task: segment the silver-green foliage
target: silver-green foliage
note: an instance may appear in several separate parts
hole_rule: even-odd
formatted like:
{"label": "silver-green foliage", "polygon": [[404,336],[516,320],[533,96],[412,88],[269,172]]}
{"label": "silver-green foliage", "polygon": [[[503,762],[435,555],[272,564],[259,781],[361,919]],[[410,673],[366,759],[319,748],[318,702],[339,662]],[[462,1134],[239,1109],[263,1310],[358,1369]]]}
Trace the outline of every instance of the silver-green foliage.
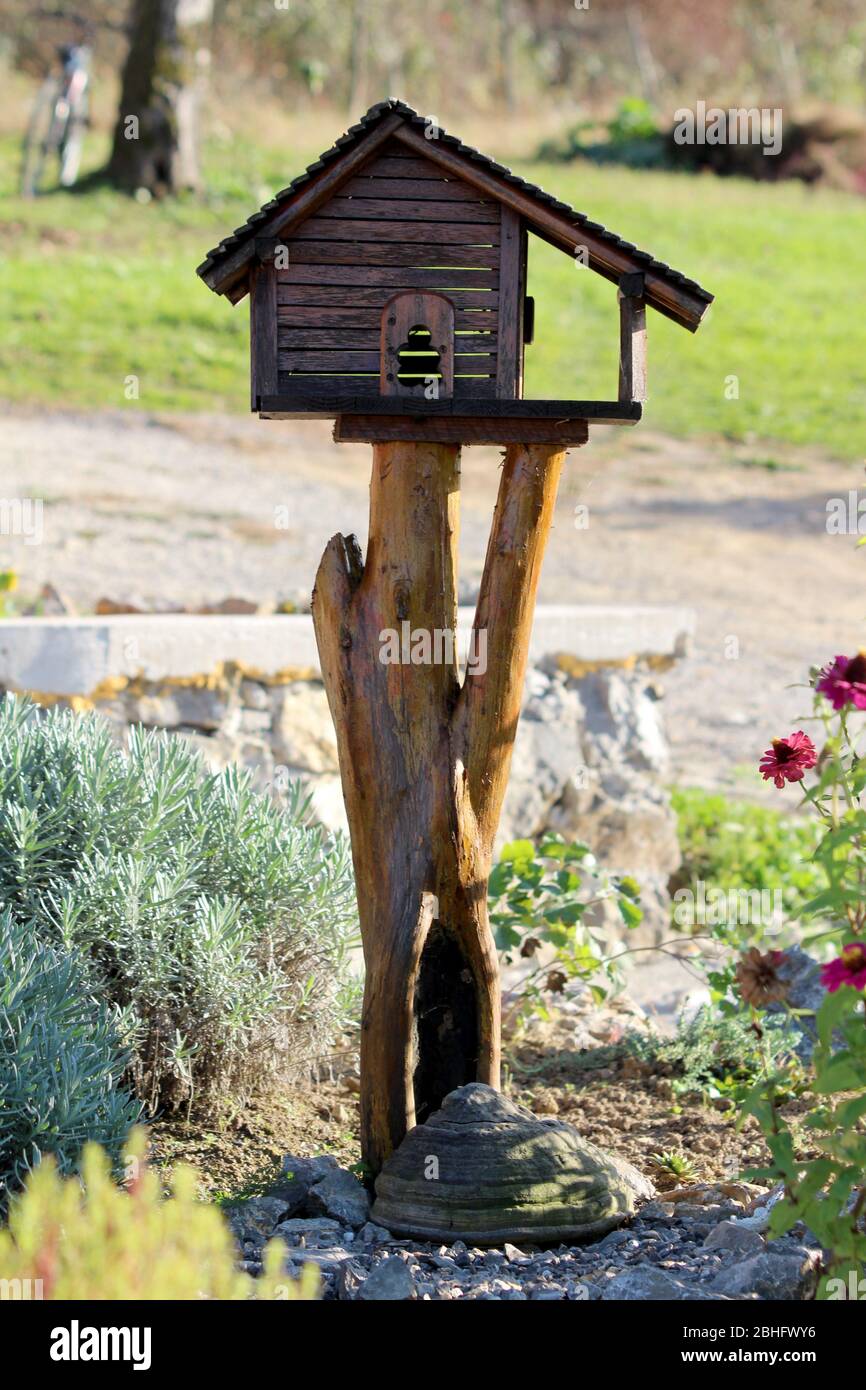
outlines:
{"label": "silver-green foliage", "polygon": [[117,748],[101,719],[53,711],[44,717],[29,704],[7,698],[0,707],[0,898],[19,920],[33,919],[44,939],[78,952],[86,963],[88,988],[123,1011],[131,1055],[130,1074],[138,1095],[147,1105],[171,1108],[190,1102],[209,1107],[229,1094],[236,1098],[272,1079],[290,1079],[310,1064],[326,1045],[345,1005],[347,951],[355,932],[354,894],[347,845],[310,826],[297,788],[282,807],[254,791],[248,775],[234,768],[210,775],[187,742],[132,730],[126,755]]}
{"label": "silver-green foliage", "polygon": [[9,910],[0,913],[0,1210],[46,1152],[54,1155],[61,1173],[73,1170],[86,1140],[98,1141],[116,1158],[141,1108],[119,1084],[127,1062],[112,1011],[87,993],[79,963],[74,956],[40,941],[32,923],[17,921]]}

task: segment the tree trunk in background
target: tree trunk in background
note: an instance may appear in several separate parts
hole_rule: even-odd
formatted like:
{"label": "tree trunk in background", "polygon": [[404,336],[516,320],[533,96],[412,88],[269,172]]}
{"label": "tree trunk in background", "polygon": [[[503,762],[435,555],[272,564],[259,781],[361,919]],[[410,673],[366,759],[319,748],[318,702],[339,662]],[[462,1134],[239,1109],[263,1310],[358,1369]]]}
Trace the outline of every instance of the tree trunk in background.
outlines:
{"label": "tree trunk in background", "polygon": [[555,448],[510,446],[506,456],[476,611],[474,653],[487,656],[460,681],[455,655],[442,650],[424,664],[383,662],[384,633],[444,635],[456,632],[459,447],[453,445],[395,443],[374,445],[369,537],[366,564],[354,537],[333,536],[318,569],[312,607],[321,668],[338,739],[342,785],[351,835],[366,971],[361,1047],[361,1136],[363,1157],[374,1175],[411,1126],[425,1119],[453,1088],[475,1079],[499,1087],[500,1010],[497,954],[487,918],[487,884],[521,703],[537,584],[564,454]]}
{"label": "tree trunk in background", "polygon": [[351,7],[348,66],[349,72],[348,101],[348,114],[352,120],[356,120],[366,107],[368,27],[366,7],[370,0],[352,0]]}
{"label": "tree trunk in background", "polygon": [[516,105],[514,63],[514,49],[515,27],[513,0],[498,0],[499,73],[500,97],[507,111],[514,112]]}
{"label": "tree trunk in background", "polygon": [[156,195],[201,187],[198,157],[200,96],[208,59],[209,28],[214,0],[133,0],[130,45],[123,71],[118,115],[107,173],[112,183],[131,192],[141,187]]}
{"label": "tree trunk in background", "polygon": [[638,4],[628,4],[626,8],[626,22],[634,58],[639,72],[644,100],[651,105],[657,105],[660,100],[660,83],[658,71],[646,33],[642,14]]}

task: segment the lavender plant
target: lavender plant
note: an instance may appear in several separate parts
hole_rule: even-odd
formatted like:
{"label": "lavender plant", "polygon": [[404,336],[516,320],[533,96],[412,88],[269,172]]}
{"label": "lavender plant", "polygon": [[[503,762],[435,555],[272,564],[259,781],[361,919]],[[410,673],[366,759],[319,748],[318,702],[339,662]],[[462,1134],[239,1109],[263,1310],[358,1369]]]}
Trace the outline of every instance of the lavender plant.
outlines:
{"label": "lavender plant", "polygon": [[9,1196],[21,1186],[29,1172],[49,1153],[61,1174],[75,1170],[85,1141],[96,1140],[116,1159],[141,1108],[120,1084],[128,1059],[121,1045],[118,1022],[111,1010],[88,994],[79,960],[41,941],[32,923],[16,922],[11,911],[0,912],[0,1212],[5,1211]]}
{"label": "lavender plant", "polygon": [[356,932],[353,883],[347,844],[308,825],[303,797],[295,787],[283,808],[253,790],[249,775],[234,768],[210,775],[187,742],[132,730],[127,754],[120,751],[101,719],[55,711],[43,716],[29,703],[7,697],[0,708],[0,899],[16,922],[32,920],[40,941],[79,955],[85,991],[120,1009],[130,1053],[128,1073],[137,1095],[149,1108],[194,1105],[210,1110],[230,1096],[237,1101],[268,1082],[295,1077],[321,1054],[343,1017],[349,993],[348,953]]}

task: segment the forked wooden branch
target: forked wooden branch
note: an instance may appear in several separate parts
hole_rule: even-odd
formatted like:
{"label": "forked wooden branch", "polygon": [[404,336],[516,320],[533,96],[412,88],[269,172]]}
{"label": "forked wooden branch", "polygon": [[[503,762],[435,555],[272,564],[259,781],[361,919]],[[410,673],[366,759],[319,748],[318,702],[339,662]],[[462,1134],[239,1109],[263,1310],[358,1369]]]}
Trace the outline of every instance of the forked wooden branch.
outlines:
{"label": "forked wooden branch", "polygon": [[[354,537],[333,536],[319,566],[313,597],[313,617],[325,686],[337,733],[342,783],[351,836],[366,970],[361,1049],[362,1152],[374,1174],[409,1128],[432,1112],[451,1089],[472,1079],[499,1085],[500,1037],[498,963],[487,915],[487,882],[519,714],[539,572],[564,454],[547,446],[509,446],[506,455],[475,618],[476,656],[483,652],[479,634],[486,633],[486,668],[469,669],[461,685],[456,655],[459,446],[399,442],[374,445],[369,540],[365,562]],[[408,657],[425,636],[432,645],[420,661],[392,660],[395,640]]]}

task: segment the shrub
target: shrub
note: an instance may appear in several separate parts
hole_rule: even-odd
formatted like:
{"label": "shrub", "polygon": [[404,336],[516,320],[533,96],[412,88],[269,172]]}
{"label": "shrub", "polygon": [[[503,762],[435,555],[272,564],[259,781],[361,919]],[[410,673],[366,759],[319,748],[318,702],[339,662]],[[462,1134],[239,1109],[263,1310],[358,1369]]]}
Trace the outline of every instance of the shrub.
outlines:
{"label": "shrub", "polygon": [[275,1240],[266,1248],[263,1275],[256,1281],[236,1268],[236,1253],[228,1225],[218,1209],[195,1200],[195,1172],[181,1166],[174,1172],[171,1200],[162,1199],[158,1177],[141,1164],[143,1137],[139,1131],[125,1157],[125,1167],[131,1176],[124,1191],[112,1181],[109,1161],[98,1145],[88,1144],[83,1154],[82,1181],[62,1178],[52,1160],[47,1160],[28,1178],[25,1190],[12,1204],[8,1231],[0,1231],[0,1268],[5,1296],[63,1300],[192,1300],[204,1297],[222,1300],[313,1299],[317,1295],[318,1277],[315,1267],[307,1266],[299,1282],[283,1277],[284,1246]]}
{"label": "shrub", "polygon": [[673,897],[672,916],[674,929],[714,938],[727,957],[726,961],[713,950],[704,962],[712,999],[725,1012],[737,1011],[732,998],[735,964],[730,954],[761,942],[772,929],[780,948],[804,938],[801,920],[823,879],[816,858],[817,835],[808,819],[782,814],[771,808],[734,800],[695,789],[677,789],[671,798],[677,815],[682,864],[669,884]]}
{"label": "shrub", "polygon": [[635,1033],[629,1035],[628,1046],[633,1056],[670,1068],[672,1072],[672,1089],[676,1095],[698,1094],[709,1100],[726,1099],[737,1103],[747,1095],[768,1064],[774,1066],[789,1063],[793,1075],[797,1036],[787,1018],[768,1018],[762,1021],[762,1028],[756,1031],[749,1017],[742,1014],[726,1016],[706,1007],[697,1011],[693,1018],[680,1018],[676,1034],[671,1038]]}
{"label": "shrub", "polygon": [[733,800],[697,789],[675,789],[671,801],[677,816],[682,863],[670,885],[672,891],[701,882],[724,890],[780,890],[785,913],[790,918],[797,918],[821,881],[820,870],[813,860],[818,838],[812,823],[804,818],[783,815],[769,807]]}
{"label": "shrub", "polygon": [[293,1078],[317,1056],[331,1037],[346,1002],[347,954],[355,928],[354,892],[346,843],[306,824],[304,802],[294,786],[283,808],[253,791],[249,775],[235,768],[210,775],[186,741],[132,730],[127,755],[117,749],[103,720],[56,711],[42,717],[30,704],[7,698],[0,707],[0,896],[18,921],[32,919],[41,940],[78,952],[86,967],[86,989],[120,1009],[127,1026],[132,1083],[145,1104],[173,1109],[185,1102],[211,1108],[230,1091],[241,1097],[267,1081]]}
{"label": "shrub", "polygon": [[639,900],[639,887],[631,876],[605,874],[585,843],[565,841],[560,835],[549,833],[536,845],[530,840],[518,840],[505,845],[489,879],[489,917],[503,965],[510,967],[521,960],[528,962],[524,975],[511,986],[516,1002],[510,1013],[523,1021],[534,1013],[544,1016],[550,996],[561,993],[568,982],[575,979],[587,984],[597,1002],[621,988],[622,978],[617,962],[621,953],[605,956],[607,931],[602,922],[594,921],[590,910],[609,900],[615,902],[626,928],[638,927],[643,915]]}
{"label": "shrub", "polygon": [[141,1109],[118,1084],[128,1059],[120,1044],[116,1023],[106,1006],[87,995],[79,962],[71,956],[39,941],[31,923],[17,923],[9,911],[0,913],[0,1212],[6,1207],[8,1197],[46,1154],[53,1156],[61,1173],[72,1171],[86,1139],[98,1139],[115,1159]]}

